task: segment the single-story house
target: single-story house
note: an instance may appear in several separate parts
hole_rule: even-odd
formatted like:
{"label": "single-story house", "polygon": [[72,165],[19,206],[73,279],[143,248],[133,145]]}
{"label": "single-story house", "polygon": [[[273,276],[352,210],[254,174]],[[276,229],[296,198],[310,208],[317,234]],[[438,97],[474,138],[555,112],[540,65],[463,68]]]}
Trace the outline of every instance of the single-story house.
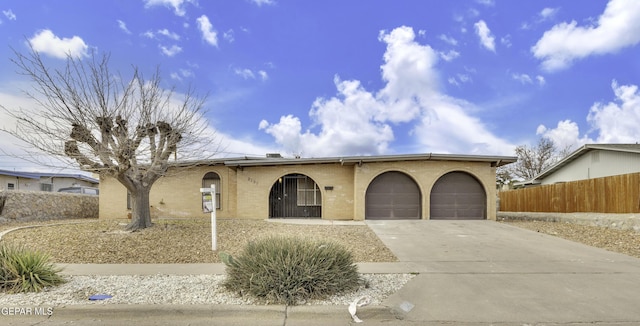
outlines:
{"label": "single-story house", "polygon": [[640,144],[588,144],[581,147],[569,155],[543,171],[532,179],[517,183],[516,186],[522,186],[526,187],[584,180],[640,172]]}
{"label": "single-story house", "polygon": [[42,172],[22,172],[6,170],[0,170],[0,191],[7,190],[34,191],[40,191],[57,192],[60,188],[75,187],[73,186],[84,187],[98,187],[99,180],[85,175],[79,174],[50,173]]}
{"label": "single-story house", "polygon": [[[333,220],[396,219],[496,219],[496,168],[516,161],[516,157],[504,156],[454,155],[436,154],[413,154],[406,155],[333,157],[329,158],[283,158],[279,155],[269,155],[265,158],[231,158],[173,164],[164,176],[153,185],[150,195],[152,217],[208,217],[212,208],[209,194],[201,193],[200,189],[215,185],[216,215],[221,218],[261,219],[272,218],[315,218]],[[130,207],[127,191],[116,179],[102,177],[100,181],[100,218],[126,218]]]}

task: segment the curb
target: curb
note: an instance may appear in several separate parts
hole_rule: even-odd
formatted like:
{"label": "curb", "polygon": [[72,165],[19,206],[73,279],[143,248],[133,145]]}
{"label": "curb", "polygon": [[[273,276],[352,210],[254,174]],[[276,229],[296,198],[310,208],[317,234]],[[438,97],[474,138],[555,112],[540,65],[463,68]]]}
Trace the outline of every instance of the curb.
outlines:
{"label": "curb", "polygon": [[[252,324],[259,320],[261,325],[278,325],[293,324],[316,325],[350,325],[353,321],[346,305],[305,306],[266,305],[262,306],[246,305],[127,305],[116,304],[112,305],[106,304],[75,305],[56,307],[49,311],[50,315],[24,315],[2,316],[7,321],[33,321],[46,319],[50,322],[59,323],[94,323],[104,321],[116,324],[131,321],[144,321],[149,324],[163,323],[168,324],[184,322],[186,318],[191,322],[211,322],[222,325],[241,325]],[[357,316],[365,322],[379,322],[391,324],[398,319],[388,307],[382,306],[366,306],[358,309]]]}

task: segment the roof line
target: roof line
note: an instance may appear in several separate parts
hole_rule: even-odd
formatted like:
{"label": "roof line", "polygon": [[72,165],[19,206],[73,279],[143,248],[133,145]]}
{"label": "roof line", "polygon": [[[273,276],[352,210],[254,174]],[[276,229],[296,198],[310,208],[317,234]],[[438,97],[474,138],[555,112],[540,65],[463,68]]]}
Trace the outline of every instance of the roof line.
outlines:
{"label": "roof line", "polygon": [[570,163],[579,157],[592,150],[603,150],[619,152],[640,153],[640,144],[585,144],[577,149],[573,152],[567,156],[546,169],[535,176],[530,180],[524,182],[534,182],[534,181],[545,177],[566,165]]}
{"label": "roof line", "polygon": [[441,154],[429,153],[425,154],[386,155],[382,156],[354,156],[336,157],[314,158],[269,158],[249,160],[228,160],[223,163],[228,166],[249,166],[272,165],[310,164],[339,163],[342,165],[349,164],[360,164],[370,162],[412,161],[423,160],[454,161],[462,161],[489,162],[494,163],[498,166],[509,164],[517,161],[517,157],[509,156],[492,156],[470,155],[463,155]]}

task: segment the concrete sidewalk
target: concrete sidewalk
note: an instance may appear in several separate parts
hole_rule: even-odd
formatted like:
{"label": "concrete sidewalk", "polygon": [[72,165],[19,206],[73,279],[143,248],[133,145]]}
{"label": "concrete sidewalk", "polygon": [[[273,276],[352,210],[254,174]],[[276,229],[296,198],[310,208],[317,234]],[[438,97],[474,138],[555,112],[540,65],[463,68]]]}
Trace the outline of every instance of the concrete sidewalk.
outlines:
{"label": "concrete sidewalk", "polygon": [[[380,306],[358,308],[358,316],[365,321],[362,325],[640,325],[640,259],[618,254],[492,221],[367,221],[369,226],[401,261],[396,263],[368,263],[358,264],[362,273],[420,273]],[[120,325],[126,323],[140,325],[349,325],[353,323],[344,306],[258,306],[128,305],[104,305],[56,307],[51,317],[33,316],[0,316],[0,325],[22,325],[28,323],[43,325],[83,324]],[[224,274],[223,264],[141,265],[66,265],[66,274]]]}

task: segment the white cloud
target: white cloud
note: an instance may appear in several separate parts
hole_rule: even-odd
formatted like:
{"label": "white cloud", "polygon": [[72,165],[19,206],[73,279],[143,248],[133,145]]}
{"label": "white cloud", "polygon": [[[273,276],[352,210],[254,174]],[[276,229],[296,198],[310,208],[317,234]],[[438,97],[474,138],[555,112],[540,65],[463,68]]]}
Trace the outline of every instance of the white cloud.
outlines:
{"label": "white cloud", "polygon": [[486,23],[482,19],[474,24],[475,29],[478,36],[483,47],[495,53],[495,38],[492,34]]}
{"label": "white cloud", "polygon": [[170,39],[175,40],[179,40],[180,38],[181,37],[177,34],[173,32],[171,32],[167,29],[161,29],[163,30],[158,30],[158,34],[162,35]]}
{"label": "white cloud", "polygon": [[255,79],[255,75],[252,70],[248,69],[235,69],[234,71],[236,75],[238,75],[244,78],[245,79]]}
{"label": "white cloud", "polygon": [[338,96],[329,99],[319,98],[315,101],[309,114],[318,125],[320,129],[316,134],[309,130],[303,131],[299,118],[289,115],[281,117],[279,123],[271,124],[263,120],[259,127],[274,137],[278,144],[284,147],[287,152],[303,154],[312,157],[342,155],[371,154],[381,154],[386,152],[388,145],[394,138],[393,132],[390,126],[375,120],[375,110],[370,109],[380,105],[372,95],[363,89],[357,81],[340,81],[337,77],[335,81],[339,92]]}
{"label": "white cloud", "polygon": [[439,37],[439,39],[451,45],[455,46],[459,43],[458,42],[455,38],[442,34]]}
{"label": "white cloud", "polygon": [[180,16],[185,16],[186,12],[185,7],[184,9],[184,4],[189,3],[195,3],[195,0],[143,0],[145,3],[145,7],[147,8],[155,6],[164,6],[170,8],[174,10],[175,15]]}
{"label": "white cloud", "polygon": [[415,136],[420,142],[424,151],[443,153],[482,154],[512,155],[515,146],[506,140],[500,138],[491,133],[481,120],[467,113],[477,110],[472,104],[443,95],[439,95],[430,100],[431,111],[427,114],[423,114],[419,123],[414,129]]}
{"label": "white cloud", "polygon": [[255,72],[253,70],[246,68],[243,69],[237,68],[234,71],[235,74],[240,76],[246,80],[247,79],[259,79],[263,80],[263,81],[268,79],[268,75],[266,71],[262,70]]}
{"label": "white cloud", "polygon": [[618,85],[617,81],[612,81],[612,88],[616,97],[616,101],[605,104],[601,103],[595,103],[591,108],[587,117],[587,121],[594,127],[598,129],[599,133],[597,141],[605,143],[634,143],[640,141],[640,110],[640,96],[637,85]]}
{"label": "white cloud", "polygon": [[476,2],[482,5],[489,6],[494,6],[495,4],[494,0],[476,0]]}
{"label": "white cloud", "polygon": [[506,35],[506,36],[500,38],[500,41],[505,47],[510,48],[512,46],[511,37],[510,35]]}
{"label": "white cloud", "polygon": [[561,150],[567,148],[576,148],[588,143],[594,143],[594,141],[585,136],[580,138],[578,124],[570,120],[558,121],[556,128],[552,129],[547,129],[544,125],[540,125],[537,129],[536,134],[549,139],[553,141],[557,149]]}
{"label": "white cloud", "polygon": [[117,20],[118,25],[121,30],[127,34],[131,34],[131,32],[127,27],[125,22],[121,20]]}
{"label": "white cloud", "polygon": [[541,21],[545,21],[551,19],[558,13],[560,9],[558,8],[552,8],[546,7],[539,13],[540,19]]}
{"label": "white cloud", "polygon": [[521,23],[521,29],[526,30],[532,29],[535,26],[544,22],[552,20],[557,14],[560,10],[560,8],[554,8],[546,7],[539,12],[535,17],[531,19],[531,21]]}
{"label": "white cloud", "polygon": [[12,11],[11,9],[7,10],[3,10],[2,12],[7,19],[12,20],[16,20],[17,17],[16,16]]}
{"label": "white cloud", "polygon": [[512,78],[518,81],[523,84],[531,84],[534,82],[528,74],[512,74]]}
{"label": "white cloud", "polygon": [[217,31],[213,30],[213,26],[206,15],[203,15],[196,19],[199,29],[202,34],[202,38],[209,44],[218,47]]}
{"label": "white cloud", "polygon": [[590,126],[589,133],[597,134],[594,138],[590,137],[586,134],[581,137],[577,123],[568,120],[560,121],[556,128],[549,129],[542,125],[538,127],[538,133],[553,140],[560,148],[566,147],[568,145],[581,145],[587,143],[635,143],[640,141],[640,107],[640,95],[637,85],[619,85],[616,81],[612,81],[612,88],[615,96],[615,100],[608,103],[602,103],[598,102],[593,104],[590,109],[586,119]]}
{"label": "white cloud", "polygon": [[268,79],[268,75],[266,71],[262,70],[261,70],[257,72],[259,73],[258,74],[262,80],[266,80]]}
{"label": "white cloud", "polygon": [[440,57],[444,60],[448,62],[449,62],[460,56],[460,53],[454,50],[451,50],[447,52],[439,52]]}
{"label": "white cloud", "polygon": [[632,0],[610,0],[604,11],[595,24],[588,26],[579,26],[575,20],[569,23],[564,22],[553,27],[545,33],[531,49],[534,56],[542,61],[542,68],[547,71],[555,71],[566,68],[575,61],[593,55],[611,54],[626,47],[633,46],[640,42],[640,1]]}
{"label": "white cloud", "polygon": [[229,30],[223,33],[223,37],[227,42],[232,43],[235,41],[234,33],[233,29],[229,29]]}
{"label": "white cloud", "polygon": [[259,6],[266,5],[271,5],[275,4],[275,1],[273,0],[252,0],[250,1]]}
{"label": "white cloud", "polygon": [[172,57],[176,55],[181,52],[182,52],[182,48],[181,47],[177,45],[173,45],[170,47],[169,48],[165,46],[160,45],[159,47],[164,55],[169,56],[167,57]]}
{"label": "white cloud", "polygon": [[161,35],[172,40],[176,41],[180,40],[180,36],[176,33],[172,32],[165,28],[165,29],[158,30],[158,31],[154,33],[153,31],[149,30],[143,33],[142,36],[143,36],[150,39],[158,39],[157,35]]}
{"label": "white cloud", "polygon": [[514,73],[511,78],[523,84],[534,84],[534,82],[541,86],[545,85],[546,81],[544,77],[540,75],[535,76],[531,76],[527,74],[518,74]]}
{"label": "white cloud", "polygon": [[[259,128],[272,135],[277,143],[290,153],[301,153],[307,156],[327,156],[381,154],[393,152],[391,145],[395,138],[393,127],[399,124],[408,124],[412,127],[411,136],[415,140],[411,152],[474,153],[489,153],[510,154],[515,146],[491,134],[480,120],[467,113],[478,110],[472,104],[440,94],[440,81],[439,74],[435,67],[439,59],[438,53],[428,46],[416,43],[414,29],[403,26],[388,32],[383,30],[379,35],[379,41],[386,43],[381,70],[384,87],[376,92],[366,90],[358,80],[342,80],[336,76],[334,80],[338,94],[329,98],[320,97],[315,100],[309,112],[312,123],[310,129],[304,129],[300,118],[290,115],[282,116],[279,122],[271,123],[265,120],[261,121]],[[465,74],[460,80],[470,80]]]}
{"label": "white cloud", "polygon": [[33,37],[28,40],[34,50],[59,59],[65,59],[69,54],[73,57],[84,57],[88,56],[88,45],[78,36],[74,36],[71,38],[60,38],[53,33],[52,31],[47,29],[48,30],[42,30],[36,33]]}
{"label": "white cloud", "polygon": [[459,73],[455,75],[457,76],[449,77],[448,79],[448,83],[454,85],[459,86],[463,83],[467,83],[472,82],[472,77],[467,74],[461,74]]}
{"label": "white cloud", "polygon": [[172,72],[170,75],[171,78],[177,80],[181,81],[185,78],[190,78],[195,76],[195,75],[192,70],[186,69],[179,69],[178,72]]}

